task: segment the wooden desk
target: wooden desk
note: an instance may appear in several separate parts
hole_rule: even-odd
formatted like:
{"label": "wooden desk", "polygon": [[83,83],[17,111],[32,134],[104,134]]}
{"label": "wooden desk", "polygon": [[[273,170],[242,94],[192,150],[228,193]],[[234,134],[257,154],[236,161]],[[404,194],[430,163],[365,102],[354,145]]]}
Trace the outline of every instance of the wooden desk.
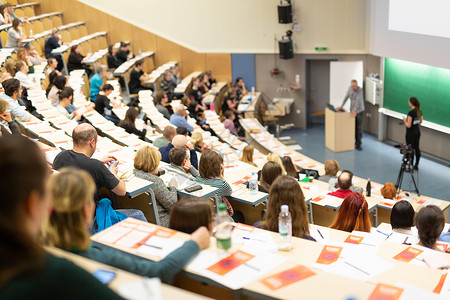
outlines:
{"label": "wooden desk", "polygon": [[243,113],[245,118],[255,118],[254,114],[256,105],[262,93],[258,92],[253,93],[249,92],[246,96],[242,97],[238,106],[238,112]]}
{"label": "wooden desk", "polygon": [[[91,273],[99,269],[113,271],[116,273],[116,277],[108,285],[113,291],[118,292],[119,286],[124,283],[135,282],[143,280],[145,278],[135,274],[91,260],[75,254],[52,247],[46,247],[46,251],[56,256],[65,258],[71,261],[80,267]],[[162,283],[161,287],[164,299],[203,299],[210,299],[205,297]]]}
{"label": "wooden desk", "polygon": [[183,78],[180,84],[178,84],[174,91],[176,93],[186,93],[187,89],[190,88],[190,85],[192,81],[192,79],[198,77],[201,73],[200,71],[196,71]]}

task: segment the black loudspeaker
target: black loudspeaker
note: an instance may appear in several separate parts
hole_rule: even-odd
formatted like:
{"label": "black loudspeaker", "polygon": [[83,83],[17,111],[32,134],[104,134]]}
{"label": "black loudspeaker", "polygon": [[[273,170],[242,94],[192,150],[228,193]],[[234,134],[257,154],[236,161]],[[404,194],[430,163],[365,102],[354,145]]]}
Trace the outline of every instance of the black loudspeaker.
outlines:
{"label": "black loudspeaker", "polygon": [[290,3],[285,3],[287,4],[282,4],[278,5],[278,17],[279,23],[283,24],[287,24],[292,23],[292,7]]}
{"label": "black loudspeaker", "polygon": [[293,50],[293,43],[291,39],[283,39],[278,41],[280,53],[280,59],[289,59],[293,58],[294,55]]}

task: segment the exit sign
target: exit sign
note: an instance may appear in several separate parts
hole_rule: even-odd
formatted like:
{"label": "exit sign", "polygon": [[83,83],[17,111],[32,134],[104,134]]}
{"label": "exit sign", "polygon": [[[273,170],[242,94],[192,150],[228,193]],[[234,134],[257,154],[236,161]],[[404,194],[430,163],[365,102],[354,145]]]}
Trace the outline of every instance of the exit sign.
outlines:
{"label": "exit sign", "polygon": [[315,50],[318,51],[326,51],[327,49],[327,47],[315,47]]}

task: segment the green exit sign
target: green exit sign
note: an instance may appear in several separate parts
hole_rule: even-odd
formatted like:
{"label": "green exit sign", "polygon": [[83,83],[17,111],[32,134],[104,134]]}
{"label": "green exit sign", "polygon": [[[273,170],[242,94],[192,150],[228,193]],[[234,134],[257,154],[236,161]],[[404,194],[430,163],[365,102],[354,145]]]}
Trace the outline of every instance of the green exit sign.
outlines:
{"label": "green exit sign", "polygon": [[315,47],[315,50],[318,51],[326,51],[327,49],[327,47]]}

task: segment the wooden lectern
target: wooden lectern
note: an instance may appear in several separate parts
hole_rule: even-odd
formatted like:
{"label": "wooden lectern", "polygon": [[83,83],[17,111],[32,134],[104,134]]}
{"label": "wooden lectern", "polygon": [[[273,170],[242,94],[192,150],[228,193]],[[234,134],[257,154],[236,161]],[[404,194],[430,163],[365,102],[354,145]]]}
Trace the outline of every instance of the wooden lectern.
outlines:
{"label": "wooden lectern", "polygon": [[327,108],[325,110],[325,143],[326,147],[335,152],[340,152],[345,151],[354,150],[355,146],[355,118],[351,113],[345,112],[335,112]]}

